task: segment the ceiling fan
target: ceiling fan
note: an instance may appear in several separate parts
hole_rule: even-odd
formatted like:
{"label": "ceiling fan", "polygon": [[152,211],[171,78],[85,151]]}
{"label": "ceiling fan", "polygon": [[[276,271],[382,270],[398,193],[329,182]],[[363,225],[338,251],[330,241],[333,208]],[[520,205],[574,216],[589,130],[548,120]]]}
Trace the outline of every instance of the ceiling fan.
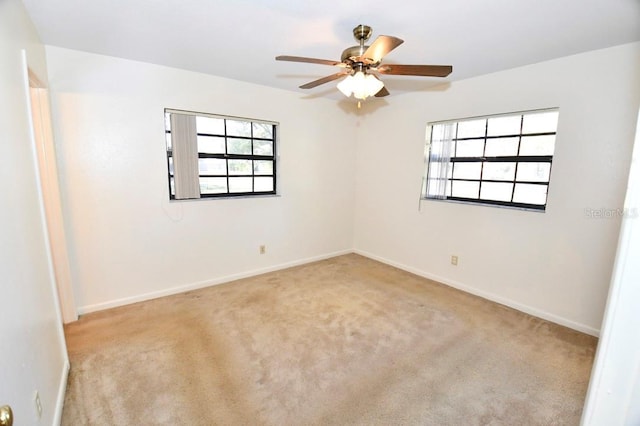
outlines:
{"label": "ceiling fan", "polygon": [[396,37],[383,35],[378,36],[370,46],[364,44],[372,36],[372,28],[366,25],[359,25],[353,29],[353,34],[359,45],[349,47],[342,52],[340,61],[294,56],[278,55],[275,59],[280,61],[301,62],[328,65],[343,68],[339,72],[299,86],[303,89],[309,89],[345,77],[336,87],[347,97],[352,95],[360,101],[370,96],[381,97],[389,95],[389,91],[385,88],[383,83],[373,72],[385,75],[405,75],[414,76],[445,77],[452,72],[452,65],[415,65],[381,64],[383,57],[401,44],[403,40]]}

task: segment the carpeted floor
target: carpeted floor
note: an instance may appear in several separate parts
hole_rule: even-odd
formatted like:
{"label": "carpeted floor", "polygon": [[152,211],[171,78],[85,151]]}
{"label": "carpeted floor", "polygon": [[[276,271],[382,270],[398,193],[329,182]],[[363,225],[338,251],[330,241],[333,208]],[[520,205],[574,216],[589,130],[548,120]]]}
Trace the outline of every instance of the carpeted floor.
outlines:
{"label": "carpeted floor", "polygon": [[80,320],[66,327],[71,368],[63,415],[63,425],[405,425],[579,425],[597,339],[450,288],[357,255],[348,255],[251,278],[83,316]]}

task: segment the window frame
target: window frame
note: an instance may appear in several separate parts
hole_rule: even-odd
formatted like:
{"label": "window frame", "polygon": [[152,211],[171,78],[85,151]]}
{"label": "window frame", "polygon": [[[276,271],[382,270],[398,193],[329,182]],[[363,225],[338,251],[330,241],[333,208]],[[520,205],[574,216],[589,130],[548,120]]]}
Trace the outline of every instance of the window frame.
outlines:
{"label": "window frame", "polygon": [[[488,206],[501,207],[546,212],[557,134],[557,124],[554,132],[523,133],[524,116],[548,112],[557,112],[559,121],[559,107],[548,108],[472,117],[460,119],[432,122],[427,124],[427,149],[425,149],[425,169],[421,199],[426,200],[445,201]],[[443,124],[455,124],[455,136],[451,138],[453,145],[453,150],[448,163],[447,183],[444,197],[429,195],[427,189],[431,163],[430,152],[434,126]],[[522,137],[537,137],[539,136],[554,136],[554,152],[549,155],[519,155],[522,143]],[[536,185],[547,186],[544,204],[525,203],[513,201],[517,184]],[[520,128],[518,133],[493,136],[488,135],[488,125],[490,119],[498,117],[515,117],[520,115]],[[546,181],[518,180],[518,166],[524,163],[549,163],[548,177]],[[518,138],[516,155],[486,156],[487,140]],[[481,198],[483,183],[511,183],[511,201],[492,200]],[[513,176],[513,180],[483,179],[485,163],[515,163]],[[458,127],[461,122],[485,120],[484,135],[458,138]],[[483,152],[481,156],[466,156],[457,157],[455,154],[458,148],[458,141],[469,141],[472,140],[483,140],[482,145]],[[455,163],[471,163],[480,164],[480,177],[477,179],[454,177]],[[452,190],[454,182],[478,182],[478,194],[477,198],[454,196]]]}
{"label": "window frame", "polygon": [[[189,201],[203,199],[274,196],[278,196],[278,152],[279,122],[241,117],[182,110],[170,108],[164,108],[164,128],[166,151],[168,187],[170,201]],[[169,127],[170,117],[172,113],[219,119],[224,120],[224,134],[201,133],[196,130],[197,136],[224,138],[225,153],[207,153],[198,151],[198,159],[222,159],[226,161],[226,174],[222,175],[202,174],[199,169],[198,178],[225,178],[227,192],[221,193],[200,193],[200,198],[191,198],[177,199],[172,189],[172,181],[174,177],[171,171],[171,161],[173,154],[173,139],[169,146],[167,135],[171,134]],[[227,129],[227,120],[238,121],[250,123],[251,131],[251,136],[243,136],[229,135]],[[230,192],[229,178],[248,177],[252,178],[252,192]],[[229,139],[242,140],[251,140],[252,154],[229,154]],[[228,160],[248,160],[252,162],[251,174],[230,174]],[[254,123],[267,124],[272,126],[272,138],[253,137]],[[254,141],[267,141],[272,142],[272,155],[263,155],[253,154]],[[269,191],[255,191],[255,177],[271,177],[273,181],[273,189]],[[255,172],[253,161],[271,161],[273,165],[271,174],[262,175]]]}

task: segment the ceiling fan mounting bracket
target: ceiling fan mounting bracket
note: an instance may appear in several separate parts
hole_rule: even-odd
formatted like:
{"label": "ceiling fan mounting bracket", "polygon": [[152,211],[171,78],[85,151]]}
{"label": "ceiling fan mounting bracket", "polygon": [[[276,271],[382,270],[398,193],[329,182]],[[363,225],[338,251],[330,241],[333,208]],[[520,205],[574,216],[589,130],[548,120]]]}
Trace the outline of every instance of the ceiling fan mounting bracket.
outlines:
{"label": "ceiling fan mounting bracket", "polygon": [[372,33],[372,29],[370,26],[364,25],[359,25],[353,29],[353,35],[356,40],[356,41],[360,42],[361,46],[365,42],[371,37]]}

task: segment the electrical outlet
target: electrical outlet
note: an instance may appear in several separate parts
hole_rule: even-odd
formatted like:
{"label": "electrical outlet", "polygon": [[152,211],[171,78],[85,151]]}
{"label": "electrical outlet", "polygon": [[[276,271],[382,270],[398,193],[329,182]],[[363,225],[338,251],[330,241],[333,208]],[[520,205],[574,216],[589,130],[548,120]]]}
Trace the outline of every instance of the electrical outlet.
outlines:
{"label": "electrical outlet", "polygon": [[259,253],[261,254],[265,254],[266,252],[266,246],[264,245],[260,245],[259,248]]}
{"label": "electrical outlet", "polygon": [[455,266],[459,265],[458,264],[458,256],[456,255],[452,255],[451,258],[451,264]]}
{"label": "electrical outlet", "polygon": [[36,389],[34,397],[34,401],[38,419],[40,419],[42,415],[42,407],[39,393]]}

